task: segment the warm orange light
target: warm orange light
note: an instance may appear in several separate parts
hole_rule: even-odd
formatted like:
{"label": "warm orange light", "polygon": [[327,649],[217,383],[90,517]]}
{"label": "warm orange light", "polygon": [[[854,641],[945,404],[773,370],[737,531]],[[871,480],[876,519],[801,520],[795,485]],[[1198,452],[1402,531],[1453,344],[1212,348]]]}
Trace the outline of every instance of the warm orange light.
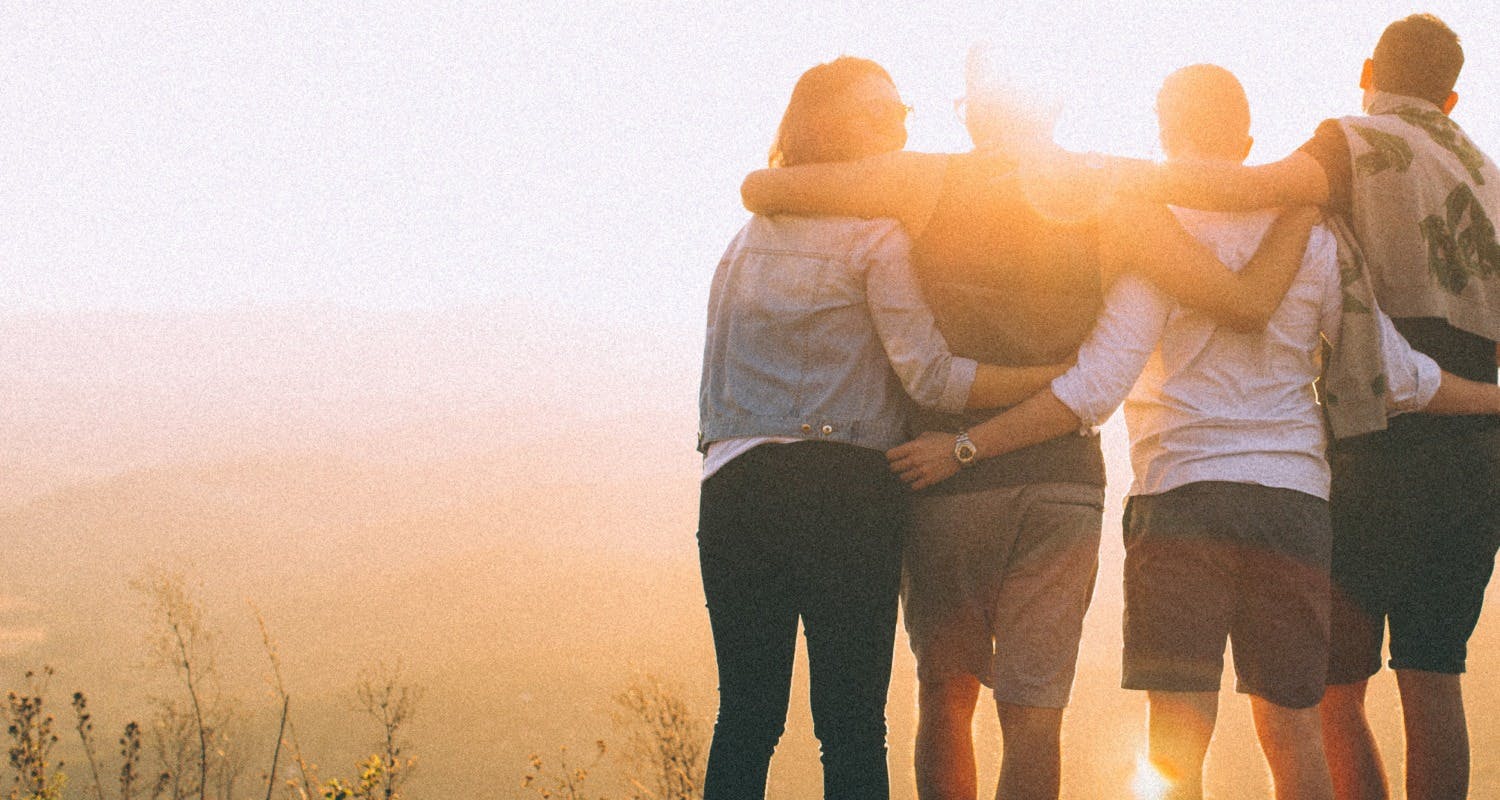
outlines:
{"label": "warm orange light", "polygon": [[1137,756],[1136,770],[1131,782],[1131,789],[1136,800],[1165,800],[1171,789],[1171,783],[1150,762],[1145,753]]}

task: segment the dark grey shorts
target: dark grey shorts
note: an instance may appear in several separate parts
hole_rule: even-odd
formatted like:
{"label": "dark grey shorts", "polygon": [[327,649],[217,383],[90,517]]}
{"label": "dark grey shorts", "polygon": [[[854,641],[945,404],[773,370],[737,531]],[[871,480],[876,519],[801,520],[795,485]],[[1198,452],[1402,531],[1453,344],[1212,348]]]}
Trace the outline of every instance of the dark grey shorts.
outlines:
{"label": "dark grey shorts", "polygon": [[1042,483],[944,495],[919,495],[914,505],[914,521],[906,542],[902,598],[905,622],[916,658],[919,681],[932,682],[963,674],[971,674],[993,689],[997,701],[1018,705],[1059,708],[1067,705],[1074,675],[1083,618],[1089,604],[1096,574],[1103,502],[1103,487],[1078,483]]}
{"label": "dark grey shorts", "polygon": [[1458,675],[1466,670],[1467,643],[1478,622],[1500,542],[1500,429],[1467,431],[1455,421],[1451,434],[1426,438],[1388,437],[1337,449],[1332,455],[1333,565],[1333,635],[1329,682],[1339,684],[1363,681],[1380,670],[1384,633],[1389,626],[1389,667]]}
{"label": "dark grey shorts", "polygon": [[1160,494],[1129,497],[1123,522],[1126,549],[1123,678],[1124,688],[1169,691],[1218,691],[1226,636],[1231,642],[1238,689],[1287,708],[1308,708],[1321,700],[1328,663],[1330,603],[1329,566],[1332,535],[1327,501],[1298,491],[1232,482],[1197,482]]}

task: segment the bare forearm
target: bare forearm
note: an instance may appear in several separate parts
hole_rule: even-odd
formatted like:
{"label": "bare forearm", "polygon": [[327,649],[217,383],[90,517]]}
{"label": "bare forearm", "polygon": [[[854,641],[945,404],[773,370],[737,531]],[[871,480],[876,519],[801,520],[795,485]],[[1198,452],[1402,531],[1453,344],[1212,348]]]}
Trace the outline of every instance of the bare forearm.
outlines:
{"label": "bare forearm", "polygon": [[1113,209],[1105,233],[1105,257],[1120,268],[1137,272],[1180,303],[1206,313],[1233,330],[1252,332],[1262,330],[1280,303],[1300,267],[1312,225],[1318,220],[1318,212],[1310,206],[1286,210],[1271,228],[1254,257],[1239,274],[1228,269],[1214,255],[1180,226],[1170,211],[1160,204],[1122,204]]}
{"label": "bare forearm", "polygon": [[742,199],[748,211],[764,214],[837,215],[867,217],[891,217],[899,220],[912,236],[919,235],[940,194],[947,156],[901,151],[858,161],[810,164],[759,170],[748,175],[741,187]]}
{"label": "bare forearm", "polygon": [[1080,424],[1078,417],[1048,389],[1037,393],[1013,408],[969,430],[969,434],[977,449],[977,457],[981,459],[996,457],[1028,447],[1077,430]]}
{"label": "bare forearm", "polygon": [[1116,191],[1126,195],[1191,208],[1227,211],[1246,211],[1280,206],[1325,203],[1328,198],[1327,180],[1316,160],[1304,153],[1295,153],[1278,163],[1255,166],[1223,161],[1175,161],[1164,164],[1134,159],[1123,159],[1112,163]]}
{"label": "bare forearm", "polygon": [[1031,397],[1068,369],[1069,363],[1036,366],[1008,367],[985,364],[979,366],[966,405],[969,409],[985,409],[1013,405]]}
{"label": "bare forearm", "polygon": [[1281,303],[1302,265],[1313,226],[1322,216],[1314,206],[1300,206],[1286,209],[1274,224],[1249,262],[1233,279],[1234,292],[1229,301],[1240,307],[1248,325],[1238,329],[1254,331],[1262,330]]}
{"label": "bare forearm", "polygon": [[1500,414],[1500,386],[1465,379],[1443,370],[1440,385],[1429,404],[1422,410],[1426,413],[1445,415]]}
{"label": "bare forearm", "polygon": [[[990,458],[1047,440],[1077,427],[1079,420],[1048,390],[1034,395],[1015,407],[975,427],[968,432],[977,450],[975,457],[979,459]],[[955,435],[931,431],[886,452],[890,468],[901,480],[914,489],[921,490],[947,479],[960,470],[955,448],[957,443]]]}
{"label": "bare forearm", "polygon": [[800,166],[763,169],[752,172],[744,180],[741,187],[742,200],[747,210],[762,214],[780,214],[784,213],[808,215],[827,214],[829,208],[848,206],[850,193],[868,194],[867,186],[876,182],[875,175],[877,168],[870,160],[855,162],[809,164]]}
{"label": "bare forearm", "polygon": [[1284,201],[1276,185],[1264,174],[1242,165],[1219,162],[1178,162],[1160,166],[1156,171],[1151,189],[1155,197],[1174,205],[1210,210],[1231,211],[1251,210],[1279,205]]}

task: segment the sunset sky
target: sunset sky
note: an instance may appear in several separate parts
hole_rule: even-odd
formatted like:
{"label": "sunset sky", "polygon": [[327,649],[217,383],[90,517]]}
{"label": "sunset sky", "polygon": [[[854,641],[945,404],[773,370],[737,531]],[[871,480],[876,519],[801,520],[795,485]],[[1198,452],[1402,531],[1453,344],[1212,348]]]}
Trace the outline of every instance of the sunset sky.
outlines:
{"label": "sunset sky", "polygon": [[[0,84],[0,276],[0,310],[17,311],[256,308],[300,305],[386,309],[479,306],[513,319],[522,342],[538,329],[613,328],[695,361],[708,278],[720,249],[744,218],[735,194],[740,175],[760,164],[792,84],[805,68],[845,52],[885,63],[913,107],[911,147],[947,151],[965,144],[951,109],[967,44],[979,38],[995,43],[1000,63],[1057,95],[1067,105],[1059,138],[1073,147],[1139,155],[1155,152],[1150,100],[1161,77],[1188,62],[1215,61],[1239,73],[1252,97],[1258,160],[1279,157],[1306,137],[1322,117],[1358,111],[1357,70],[1386,22],[1420,7],[1402,3],[1000,3],[990,0],[919,11],[908,3],[522,3],[148,4],[50,3],[9,7],[0,22],[7,49]],[[1483,145],[1500,146],[1500,15],[1484,2],[1429,3],[1461,34],[1469,54],[1457,116]]]}
{"label": "sunset sky", "polygon": [[[717,257],[746,216],[736,190],[745,172],[760,167],[793,83],[805,68],[848,52],[886,64],[911,106],[911,148],[960,151],[967,141],[953,111],[966,50],[976,39],[990,41],[998,69],[1062,103],[1059,139],[1072,148],[1141,156],[1157,154],[1151,101],[1162,77],[1183,64],[1213,60],[1237,72],[1249,90],[1257,161],[1277,159],[1304,141],[1322,118],[1359,111],[1358,69],[1386,23],[1421,7],[1382,2],[1190,3],[1005,3],[950,2],[928,12],[895,2],[783,4],[492,3],[210,5],[65,3],[17,5],[0,17],[6,49],[0,84],[0,309],[19,331],[23,362],[0,366],[87,383],[100,374],[93,362],[25,344],[28,335],[52,342],[51,326],[108,312],[137,317],[134,331],[162,326],[158,315],[223,315],[275,327],[280,313],[335,319],[353,313],[417,315],[431,340],[451,317],[454,341],[499,342],[473,367],[514,408],[532,409],[517,425],[623,424],[612,414],[653,413],[655,435],[684,445],[667,469],[690,473],[707,288]],[[1468,53],[1456,116],[1482,146],[1500,147],[1500,10],[1481,2],[1429,4],[1461,34]],[[451,389],[452,377],[415,357],[396,379],[405,386]]]}

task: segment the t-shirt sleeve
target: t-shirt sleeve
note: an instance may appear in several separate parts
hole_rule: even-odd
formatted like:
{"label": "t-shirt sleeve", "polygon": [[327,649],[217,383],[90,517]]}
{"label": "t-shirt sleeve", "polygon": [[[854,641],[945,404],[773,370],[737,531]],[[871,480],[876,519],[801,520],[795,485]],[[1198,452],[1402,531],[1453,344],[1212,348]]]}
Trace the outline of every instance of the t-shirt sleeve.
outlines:
{"label": "t-shirt sleeve", "polygon": [[1346,216],[1352,214],[1352,172],[1351,155],[1346,135],[1336,120],[1328,119],[1321,123],[1316,130],[1314,136],[1297,149],[1312,156],[1323,168],[1328,184],[1329,198],[1325,208],[1331,212]]}

